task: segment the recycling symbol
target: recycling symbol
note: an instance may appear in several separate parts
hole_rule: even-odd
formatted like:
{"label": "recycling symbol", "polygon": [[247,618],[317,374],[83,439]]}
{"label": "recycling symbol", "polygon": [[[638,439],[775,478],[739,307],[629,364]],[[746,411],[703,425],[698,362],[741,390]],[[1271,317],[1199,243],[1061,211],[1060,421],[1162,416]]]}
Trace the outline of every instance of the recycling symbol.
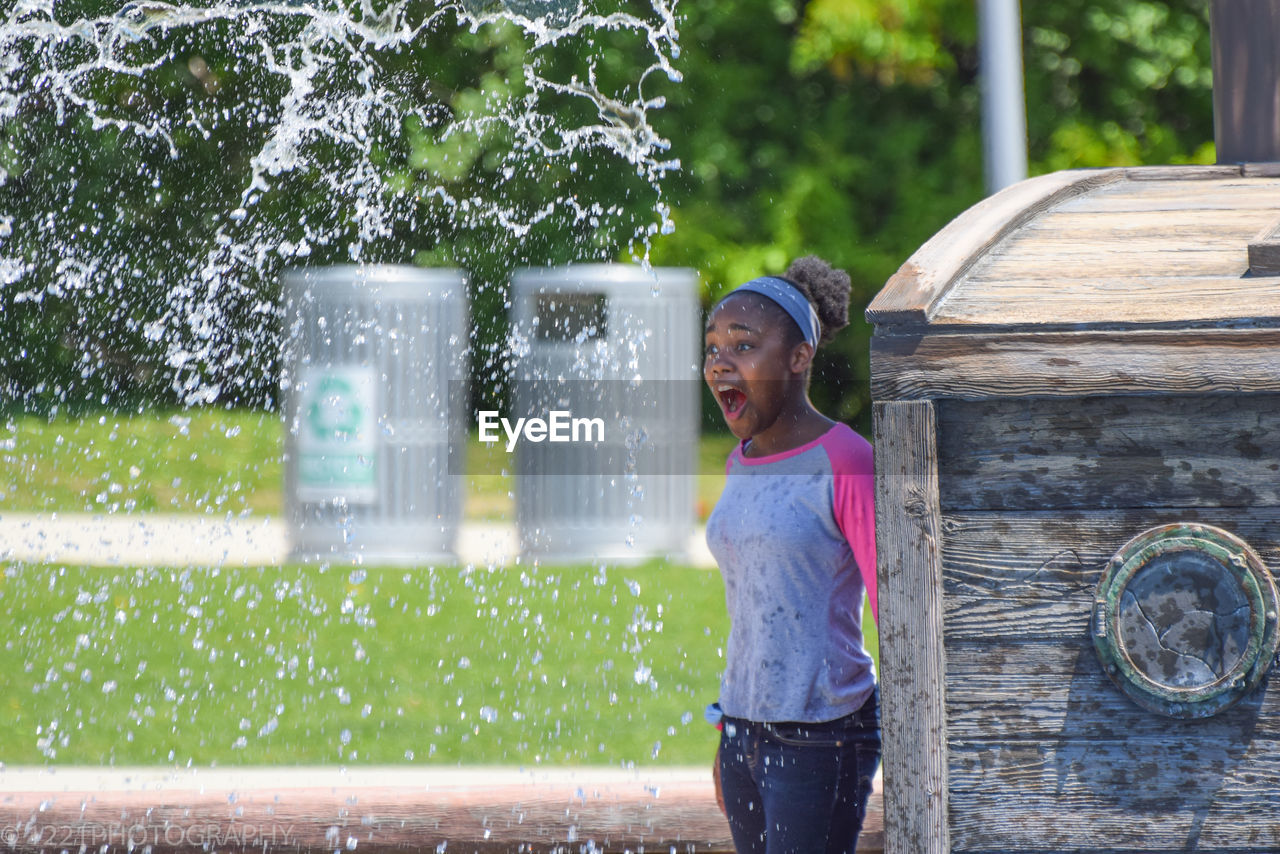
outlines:
{"label": "recycling symbol", "polygon": [[322,441],[340,441],[354,438],[360,427],[364,414],[360,405],[357,391],[350,381],[340,376],[326,376],[315,387],[312,399],[305,416],[313,436]]}

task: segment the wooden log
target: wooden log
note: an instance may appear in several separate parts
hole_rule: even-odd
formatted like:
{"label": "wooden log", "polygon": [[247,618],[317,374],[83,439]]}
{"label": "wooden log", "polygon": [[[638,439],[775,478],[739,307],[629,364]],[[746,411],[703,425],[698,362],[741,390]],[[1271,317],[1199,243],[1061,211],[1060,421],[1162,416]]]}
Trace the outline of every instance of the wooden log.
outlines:
{"label": "wooden log", "polygon": [[[1079,397],[1132,394],[1280,393],[1280,329],[1243,329],[1157,330],[1021,333],[991,332],[937,335],[875,335],[871,341],[871,387],[873,399],[978,399],[990,397]],[[1274,313],[1280,317],[1280,296]]]}
{"label": "wooden log", "polygon": [[1055,173],[1019,182],[980,202],[957,217],[917,250],[890,279],[868,307],[866,317],[872,324],[924,323],[931,308],[970,264],[1020,225],[1032,220],[1047,209],[1072,197],[1121,178],[1123,170],[1079,170]]}
{"label": "wooden log", "polygon": [[942,685],[945,670],[942,642],[941,532],[935,447],[936,423],[932,406],[928,401],[876,403],[873,410],[876,441],[876,521],[882,685],[882,722],[885,788],[888,807],[885,814],[885,850],[891,854],[943,854],[950,851],[947,823],[946,737]]}
{"label": "wooden log", "polygon": [[[0,771],[0,848],[19,854],[69,851],[116,852],[256,851],[375,852],[408,851],[489,852],[668,851],[733,852],[728,826],[715,802],[709,770],[624,772],[592,769],[520,772],[497,769],[392,770],[340,772],[323,769],[263,769],[179,771],[12,768]],[[883,851],[882,802],[878,779],[857,851]]]}
{"label": "wooden log", "polygon": [[944,509],[1016,509],[1162,507],[1256,507],[1280,504],[1280,395],[1215,395],[1211,396],[1006,399],[938,402],[941,502]]}

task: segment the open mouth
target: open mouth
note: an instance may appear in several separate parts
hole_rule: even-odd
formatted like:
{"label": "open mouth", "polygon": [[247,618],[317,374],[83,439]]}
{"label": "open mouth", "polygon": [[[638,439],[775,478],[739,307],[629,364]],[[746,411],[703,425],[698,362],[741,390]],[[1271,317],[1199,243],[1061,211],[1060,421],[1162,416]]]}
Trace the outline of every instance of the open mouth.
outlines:
{"label": "open mouth", "polygon": [[746,402],[746,396],[740,389],[727,385],[718,385],[716,392],[722,407],[727,416],[734,417],[739,414]]}

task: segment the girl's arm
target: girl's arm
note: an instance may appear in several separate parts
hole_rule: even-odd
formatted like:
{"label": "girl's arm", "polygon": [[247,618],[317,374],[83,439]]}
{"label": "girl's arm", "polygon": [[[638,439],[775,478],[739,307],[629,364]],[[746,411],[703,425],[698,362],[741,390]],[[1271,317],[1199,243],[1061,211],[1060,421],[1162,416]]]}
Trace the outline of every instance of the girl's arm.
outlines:
{"label": "girl's arm", "polygon": [[849,543],[861,574],[873,615],[878,623],[874,496],[875,492],[874,471],[874,457],[871,445],[855,433],[853,442],[843,443],[832,457],[834,472],[834,513],[837,524]]}

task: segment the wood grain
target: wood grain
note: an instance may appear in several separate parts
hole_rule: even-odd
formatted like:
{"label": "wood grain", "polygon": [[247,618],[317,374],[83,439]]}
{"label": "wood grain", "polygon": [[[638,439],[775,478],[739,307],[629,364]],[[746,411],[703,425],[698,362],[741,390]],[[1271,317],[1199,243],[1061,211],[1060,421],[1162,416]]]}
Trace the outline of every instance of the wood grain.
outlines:
{"label": "wood grain", "polygon": [[939,307],[935,319],[937,326],[1076,327],[1119,325],[1166,326],[1200,324],[1243,324],[1274,323],[1280,316],[1280,280],[1243,277],[1248,265],[1246,249],[1240,248],[1234,273],[1202,276],[1158,277],[1135,275],[1117,275],[1096,279],[1083,273],[1074,279],[1030,278],[1040,272],[1029,268],[1021,276],[993,279],[989,290],[966,289]]}
{"label": "wood grain", "polygon": [[938,402],[940,493],[943,509],[1013,509],[1159,507],[1254,507],[1280,504],[1280,395],[1200,395],[1155,397],[1121,396],[1074,399],[1049,398]]}
{"label": "wood grain", "polygon": [[1156,508],[1130,511],[946,513],[944,517],[943,584],[947,646],[963,641],[983,642],[996,637],[1012,642],[1079,639],[1087,636],[1094,590],[1107,561],[1125,542],[1148,528],[1185,520],[1214,525],[1236,534],[1253,547],[1274,575],[1280,574],[1280,508],[1249,509]]}
{"label": "wood grain", "polygon": [[[939,307],[937,322],[949,322],[955,313],[953,302],[971,303],[980,300],[987,303],[985,323],[1003,322],[1003,317],[994,318],[991,313],[1000,311],[1003,292],[1016,292],[1023,282],[1051,282],[1069,289],[1069,293],[1042,298],[1042,318],[1048,313],[1048,322],[1060,322],[1077,316],[1070,303],[1090,299],[1095,292],[1122,296],[1129,302],[1151,299],[1152,291],[1139,289],[1172,287],[1183,279],[1206,279],[1223,288],[1216,280],[1238,278],[1249,269],[1247,236],[1242,235],[1215,248],[1191,248],[1167,244],[1163,246],[1108,246],[1097,243],[1067,246],[1040,243],[1033,247],[1020,243],[1004,245],[987,254],[957,285],[949,299]],[[971,289],[982,293],[966,294]],[[1175,290],[1169,298],[1179,296]],[[1254,283],[1255,292],[1261,283]]]}
{"label": "wood grain", "polygon": [[1095,213],[1134,213],[1160,211],[1192,212],[1199,211],[1229,211],[1253,209],[1274,209],[1279,188],[1271,175],[1264,175],[1255,170],[1247,177],[1241,176],[1238,170],[1203,175],[1205,179],[1191,183],[1175,180],[1163,180],[1138,183],[1131,180],[1063,202],[1054,209],[1057,214],[1078,212]]}
{"label": "wood grain", "polygon": [[[1078,210],[1082,200],[1066,203],[1018,229],[1000,246],[1057,242],[1085,248],[1095,243],[1102,247],[1138,246],[1174,250],[1188,247],[1221,248],[1225,245],[1237,246],[1273,221],[1280,206],[1280,186],[1273,185],[1264,193],[1221,193],[1219,198],[1213,194],[1201,193],[1195,197],[1202,207],[1174,211]],[[1235,206],[1243,194],[1251,204]],[[1186,202],[1186,193],[1173,197]]]}
{"label": "wood grain", "polygon": [[1191,850],[1280,851],[1280,837],[1263,816],[1276,804],[1280,765],[1280,691],[1266,683],[1234,707],[1206,721],[1177,721],[1143,711],[1122,695],[1101,670],[1088,630],[1094,590],[1109,557],[1134,535],[1152,526],[1178,521],[1197,521],[1229,529],[1254,547],[1274,573],[1280,565],[1280,507],[946,513],[942,516],[950,823],[954,852]]}
{"label": "wood grain", "polygon": [[976,258],[980,257],[1008,233],[1066,199],[1122,178],[1123,170],[1076,170],[1036,177],[1008,187],[965,211],[919,248],[888,281],[866,310],[867,321],[875,324],[924,323],[931,307]]}
{"label": "wood grain", "polygon": [[949,642],[947,650],[947,735],[952,741],[1123,740],[1189,739],[1210,742],[1239,743],[1255,737],[1280,741],[1280,685],[1273,680],[1236,706],[1208,719],[1181,720],[1155,715],[1140,708],[1120,692],[1103,671],[1089,637],[1038,642],[1020,642],[997,637],[984,642]]}
{"label": "wood grain", "polygon": [[1046,333],[988,332],[927,335],[874,335],[871,341],[872,391],[873,399],[979,399],[989,397],[1059,396],[1074,397],[1119,394],[1190,394],[1280,392],[1280,331],[1269,329],[1148,330]]}
{"label": "wood grain", "polygon": [[1280,743],[1263,737],[1235,743],[1214,743],[1194,738],[1125,738],[1084,740],[952,743],[952,833],[956,852],[994,851],[1147,852],[1187,851],[1280,852],[1280,820],[1275,816],[1276,780],[1280,778]]}
{"label": "wood grain", "polygon": [[891,854],[941,854],[948,852],[946,754],[942,685],[945,668],[942,637],[941,538],[935,444],[936,424],[932,405],[926,401],[876,403],[873,409],[876,457],[876,527],[880,622],[882,721],[885,798],[885,850]]}

